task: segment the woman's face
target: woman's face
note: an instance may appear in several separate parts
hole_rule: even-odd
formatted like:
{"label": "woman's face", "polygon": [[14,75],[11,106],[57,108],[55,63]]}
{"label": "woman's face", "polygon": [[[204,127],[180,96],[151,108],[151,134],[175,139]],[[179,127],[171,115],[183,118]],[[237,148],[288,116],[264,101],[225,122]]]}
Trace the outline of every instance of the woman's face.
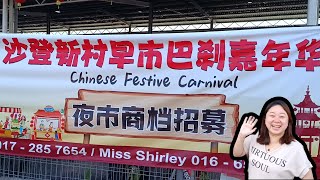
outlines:
{"label": "woman's face", "polygon": [[271,107],[266,114],[265,124],[268,130],[270,135],[283,135],[288,126],[288,124],[289,120],[288,115],[284,109],[280,105],[276,105],[272,107]]}

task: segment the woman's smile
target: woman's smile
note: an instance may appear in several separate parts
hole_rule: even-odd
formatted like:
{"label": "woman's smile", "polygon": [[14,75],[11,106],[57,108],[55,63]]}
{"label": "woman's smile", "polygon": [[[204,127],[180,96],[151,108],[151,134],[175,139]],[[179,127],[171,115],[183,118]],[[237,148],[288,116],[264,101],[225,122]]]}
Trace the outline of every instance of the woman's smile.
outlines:
{"label": "woman's smile", "polygon": [[265,123],[268,130],[271,135],[283,135],[285,131],[288,126],[288,120],[289,122],[288,116],[285,110],[279,105],[277,105],[270,108],[266,115],[266,118]]}

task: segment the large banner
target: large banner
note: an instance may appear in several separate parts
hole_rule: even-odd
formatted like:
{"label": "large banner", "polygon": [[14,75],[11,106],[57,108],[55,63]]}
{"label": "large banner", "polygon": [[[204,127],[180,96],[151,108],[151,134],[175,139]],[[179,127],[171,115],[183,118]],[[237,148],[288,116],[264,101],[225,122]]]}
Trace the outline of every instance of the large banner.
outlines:
{"label": "large banner", "polygon": [[314,160],[319,163],[320,92],[320,27],[298,27],[294,28],[281,28],[215,32],[162,34],[53,36],[45,35],[0,34],[0,153],[4,154],[90,161],[97,161],[179,169],[219,172],[236,176],[243,175],[244,161],[233,161],[229,155],[229,148],[240,117],[247,112],[259,113],[265,101],[274,96],[283,96],[291,101],[297,117],[296,132],[305,141]]}

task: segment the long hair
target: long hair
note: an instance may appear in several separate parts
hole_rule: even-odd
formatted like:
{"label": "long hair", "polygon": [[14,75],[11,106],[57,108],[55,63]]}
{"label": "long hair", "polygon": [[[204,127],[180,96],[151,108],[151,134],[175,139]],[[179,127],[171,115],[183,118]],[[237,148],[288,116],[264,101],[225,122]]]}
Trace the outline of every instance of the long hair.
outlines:
{"label": "long hair", "polygon": [[295,124],[295,115],[292,107],[288,100],[284,98],[276,97],[278,98],[273,98],[267,101],[262,109],[260,114],[261,120],[260,128],[259,133],[259,137],[257,138],[257,142],[264,145],[268,145],[270,142],[269,132],[265,124],[266,116],[266,115],[270,108],[274,106],[279,105],[284,109],[288,116],[288,126],[285,131],[283,136],[280,139],[280,144],[288,144],[296,138],[293,136]]}

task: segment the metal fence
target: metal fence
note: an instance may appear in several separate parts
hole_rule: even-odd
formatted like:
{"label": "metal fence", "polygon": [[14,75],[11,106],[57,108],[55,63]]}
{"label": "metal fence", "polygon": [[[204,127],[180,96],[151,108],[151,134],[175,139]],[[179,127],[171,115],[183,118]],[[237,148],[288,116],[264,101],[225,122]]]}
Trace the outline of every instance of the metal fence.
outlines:
{"label": "metal fence", "polygon": [[[307,25],[307,18],[301,18],[299,19],[292,19],[270,20],[266,20],[246,21],[232,22],[220,23],[218,22],[213,24],[212,29],[210,29],[211,25],[207,23],[190,24],[172,25],[156,26],[155,24],[151,30],[155,33],[180,32],[206,31],[214,31],[236,29],[250,29],[255,28],[286,27],[303,26]],[[120,33],[129,34],[129,28],[124,28],[94,29],[75,30],[71,29],[67,30],[63,30],[53,31],[49,33],[52,35],[81,35],[86,34],[84,35],[103,34],[122,34]],[[148,26],[140,26],[138,27],[132,27],[131,33],[148,33]],[[20,32],[18,33],[35,34],[46,34],[45,30],[41,31],[28,31]]]}
{"label": "metal fence", "polygon": [[[67,160],[60,160],[44,158],[39,158],[25,157],[6,155],[0,155],[0,180],[16,180],[20,179],[53,180],[177,180],[184,179],[184,175],[183,171],[179,170],[160,168],[138,166],[115,164],[96,162],[90,162]],[[219,173],[199,172],[194,172],[190,178],[199,180],[226,179],[230,180],[236,178],[231,178]]]}

